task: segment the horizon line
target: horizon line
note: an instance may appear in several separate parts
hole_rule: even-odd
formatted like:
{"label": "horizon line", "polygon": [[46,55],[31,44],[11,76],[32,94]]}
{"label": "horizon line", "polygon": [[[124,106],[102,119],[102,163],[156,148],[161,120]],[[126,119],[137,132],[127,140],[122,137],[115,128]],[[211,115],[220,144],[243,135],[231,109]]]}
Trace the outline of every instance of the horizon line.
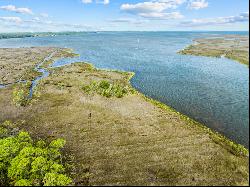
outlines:
{"label": "horizon line", "polygon": [[116,31],[108,30],[98,31],[92,30],[94,31],[41,31],[43,32],[39,31],[25,31],[9,32],[1,32],[0,30],[0,34],[15,33],[58,33],[71,32],[75,33],[86,32],[249,32],[249,30],[193,30],[189,31],[179,30],[166,31],[162,30],[156,31],[158,30],[154,31],[152,30],[138,31],[126,30]]}

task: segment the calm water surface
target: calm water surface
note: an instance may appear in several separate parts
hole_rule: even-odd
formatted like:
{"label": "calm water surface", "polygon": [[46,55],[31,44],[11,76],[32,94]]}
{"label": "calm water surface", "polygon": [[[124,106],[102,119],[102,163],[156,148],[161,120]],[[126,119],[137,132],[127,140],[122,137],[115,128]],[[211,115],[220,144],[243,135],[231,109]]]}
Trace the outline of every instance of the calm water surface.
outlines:
{"label": "calm water surface", "polygon": [[187,56],[176,54],[177,51],[192,43],[192,39],[202,37],[212,36],[216,34],[249,34],[241,32],[237,33],[233,32],[228,33],[204,32],[101,32],[99,33],[79,33],[78,35],[49,37],[32,38],[12,39],[0,40],[0,47],[19,47],[42,46],[55,46],[72,48],[82,56],[72,59],[62,59],[56,62],[53,66],[59,66],[71,63],[77,61],[85,61],[93,63],[96,67],[101,68],[115,69],[135,72],[136,76],[131,81],[133,86],[146,95],[158,100],[168,105],[213,129],[220,132],[231,139],[248,147],[249,147],[249,87],[249,70],[246,66],[224,58],[218,59],[219,58]]}

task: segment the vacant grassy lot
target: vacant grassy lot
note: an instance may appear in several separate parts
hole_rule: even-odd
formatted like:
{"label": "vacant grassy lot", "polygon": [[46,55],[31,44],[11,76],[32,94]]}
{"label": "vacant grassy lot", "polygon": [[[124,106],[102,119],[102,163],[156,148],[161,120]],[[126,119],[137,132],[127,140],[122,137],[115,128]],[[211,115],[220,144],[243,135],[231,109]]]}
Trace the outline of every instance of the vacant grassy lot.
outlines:
{"label": "vacant grassy lot", "polygon": [[243,64],[245,64],[249,66],[249,37],[247,36],[233,35],[227,35],[227,36],[211,38],[196,39],[194,44],[189,46],[180,52],[181,54],[188,55],[206,56],[217,57],[222,57],[222,56],[230,59],[235,60]]}
{"label": "vacant grassy lot", "polygon": [[129,83],[131,73],[101,70],[95,69],[92,65],[85,63],[77,63],[60,68],[50,69],[51,75],[39,83],[33,99],[24,107],[19,107],[12,103],[12,95],[14,86],[0,89],[0,122],[7,120],[21,121],[21,127],[29,132],[35,138],[43,137],[48,139],[63,138],[67,141],[65,150],[67,154],[73,155],[75,165],[72,169],[71,173],[76,184],[100,185],[248,185],[249,175],[249,165],[248,156],[240,153],[241,149],[234,151],[229,143],[225,143],[224,139],[202,128],[194,122],[165,107],[152,103],[139,93],[130,91],[121,97],[107,97],[94,92],[87,92],[83,87],[94,82],[106,81],[113,83],[118,83],[130,90],[132,89]]}

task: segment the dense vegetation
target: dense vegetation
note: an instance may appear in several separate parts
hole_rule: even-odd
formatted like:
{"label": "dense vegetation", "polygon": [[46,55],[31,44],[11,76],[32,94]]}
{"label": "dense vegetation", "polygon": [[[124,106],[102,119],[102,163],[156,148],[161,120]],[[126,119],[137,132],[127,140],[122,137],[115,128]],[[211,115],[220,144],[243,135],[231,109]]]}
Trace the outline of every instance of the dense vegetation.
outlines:
{"label": "dense vegetation", "polygon": [[84,92],[89,94],[92,93],[98,93],[98,94],[108,98],[113,97],[121,98],[123,97],[131,91],[131,89],[127,86],[117,82],[118,83],[112,83],[106,80],[103,80],[98,82],[94,81],[89,84],[90,85],[85,85],[81,88],[85,91]]}
{"label": "dense vegetation", "polygon": [[16,85],[12,94],[12,99],[13,103],[17,106],[26,106],[28,104],[29,98],[29,93],[31,85],[32,84],[31,81],[27,81],[25,84],[21,83]]}
{"label": "dense vegetation", "polygon": [[63,186],[68,185],[72,183],[71,179],[65,175],[65,169],[62,163],[62,156],[60,151],[65,144],[65,140],[61,139],[54,140],[48,145],[42,140],[34,142],[30,136],[28,132],[23,131],[19,131],[17,127],[12,123],[7,121],[0,125],[0,186]]}
{"label": "dense vegetation", "polygon": [[0,34],[0,39],[4,39],[15,38],[19,38],[30,37],[34,37],[34,34],[30,33],[4,33]]}

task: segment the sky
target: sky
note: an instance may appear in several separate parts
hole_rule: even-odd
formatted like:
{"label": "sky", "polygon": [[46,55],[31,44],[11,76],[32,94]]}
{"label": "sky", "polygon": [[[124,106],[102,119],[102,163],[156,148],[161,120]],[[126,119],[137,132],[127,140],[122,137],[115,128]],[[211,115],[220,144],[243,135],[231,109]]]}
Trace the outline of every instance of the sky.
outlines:
{"label": "sky", "polygon": [[73,31],[199,31],[203,30],[218,31],[249,31],[249,0],[0,0],[0,32],[20,32]]}

